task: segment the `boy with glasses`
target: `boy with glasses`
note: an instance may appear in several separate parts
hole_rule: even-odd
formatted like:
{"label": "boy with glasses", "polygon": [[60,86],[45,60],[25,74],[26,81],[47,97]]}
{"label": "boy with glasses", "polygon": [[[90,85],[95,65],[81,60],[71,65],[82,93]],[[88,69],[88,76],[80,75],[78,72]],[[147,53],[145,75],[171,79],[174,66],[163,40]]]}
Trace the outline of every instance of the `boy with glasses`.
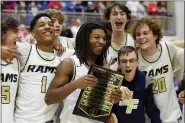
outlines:
{"label": "boy with glasses", "polygon": [[145,123],[145,110],[152,123],[161,123],[160,117],[160,113],[154,102],[154,100],[152,90],[152,85],[148,76],[147,76],[142,72],[137,69],[139,65],[138,60],[138,56],[137,52],[133,47],[129,46],[123,46],[118,53],[118,71],[124,74],[125,78],[122,84],[121,91],[122,89],[122,101],[121,101],[113,106],[112,114],[111,114],[109,118],[108,123],[136,123],[140,122],[141,123]]}

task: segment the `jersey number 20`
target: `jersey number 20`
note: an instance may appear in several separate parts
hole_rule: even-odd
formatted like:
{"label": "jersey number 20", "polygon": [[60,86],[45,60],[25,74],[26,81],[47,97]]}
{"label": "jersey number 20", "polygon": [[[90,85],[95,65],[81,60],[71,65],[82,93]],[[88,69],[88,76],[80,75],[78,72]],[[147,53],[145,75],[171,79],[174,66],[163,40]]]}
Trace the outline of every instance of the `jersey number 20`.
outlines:
{"label": "jersey number 20", "polygon": [[[155,94],[162,93],[167,91],[165,80],[165,78],[163,77],[160,78],[156,80],[157,79],[153,79],[151,80],[153,85],[152,84],[153,88],[153,94]],[[157,88],[158,85],[158,90]]]}

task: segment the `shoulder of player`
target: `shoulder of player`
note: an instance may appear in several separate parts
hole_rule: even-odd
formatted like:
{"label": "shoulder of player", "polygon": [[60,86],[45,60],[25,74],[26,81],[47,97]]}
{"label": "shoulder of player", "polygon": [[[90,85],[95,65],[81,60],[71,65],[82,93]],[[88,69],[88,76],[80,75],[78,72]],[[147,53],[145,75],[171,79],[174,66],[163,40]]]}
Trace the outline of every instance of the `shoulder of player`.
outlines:
{"label": "shoulder of player", "polygon": [[59,39],[62,40],[71,41],[76,39],[74,38],[70,38],[62,36],[59,36]]}
{"label": "shoulder of player", "polygon": [[[174,56],[181,48],[178,47],[171,42],[161,42],[159,43],[163,46],[161,47],[167,47],[167,48],[169,52],[169,54],[170,56],[172,60]],[[164,46],[165,45],[167,46]]]}
{"label": "shoulder of player", "polygon": [[136,45],[135,41],[132,36],[132,35],[133,34],[127,33],[127,39],[129,42],[129,43],[132,47],[136,47]]}
{"label": "shoulder of player", "polygon": [[73,73],[73,69],[74,67],[73,62],[71,58],[67,58],[65,59],[58,65],[57,69],[57,73],[64,73],[69,74]]}
{"label": "shoulder of player", "polygon": [[19,47],[26,47],[24,46],[28,47],[31,47],[31,44],[30,43],[22,42],[16,42],[16,45]]}
{"label": "shoulder of player", "polygon": [[73,49],[66,48],[66,52],[65,50],[64,55],[72,56],[74,54],[75,50]]}

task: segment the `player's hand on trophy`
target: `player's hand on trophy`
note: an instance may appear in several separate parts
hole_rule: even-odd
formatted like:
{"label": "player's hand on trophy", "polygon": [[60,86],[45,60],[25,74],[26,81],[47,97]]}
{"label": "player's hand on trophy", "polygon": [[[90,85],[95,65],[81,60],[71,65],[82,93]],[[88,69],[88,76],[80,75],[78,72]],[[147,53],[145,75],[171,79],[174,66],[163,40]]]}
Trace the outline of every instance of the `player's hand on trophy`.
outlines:
{"label": "player's hand on trophy", "polygon": [[13,47],[1,46],[1,59],[3,59],[6,63],[10,64],[14,57],[15,58],[17,56],[21,55],[21,52],[20,54],[17,50],[16,52],[17,47],[15,46]]}
{"label": "player's hand on trophy", "polygon": [[110,66],[110,62],[109,64],[108,60],[105,59],[103,65],[104,68],[108,68],[109,70]]}
{"label": "player's hand on trophy", "polygon": [[113,113],[111,113],[108,119],[107,123],[118,123],[118,120],[115,114]]}
{"label": "player's hand on trophy", "polygon": [[74,83],[77,89],[78,88],[83,89],[87,87],[92,87],[96,86],[97,78],[93,75],[89,75],[91,74],[83,76],[78,79],[74,81]]}
{"label": "player's hand on trophy", "polygon": [[111,90],[109,97],[108,95],[109,100],[115,103],[116,103],[122,100],[122,93],[120,89],[116,89],[112,91]]}
{"label": "player's hand on trophy", "polygon": [[179,101],[183,104],[185,103],[185,91],[184,93],[185,90],[184,90],[180,92],[178,96]]}
{"label": "player's hand on trophy", "polygon": [[133,92],[131,91],[126,87],[125,86],[121,86],[120,91],[121,89],[122,95],[122,100],[128,100],[128,99],[132,98]]}

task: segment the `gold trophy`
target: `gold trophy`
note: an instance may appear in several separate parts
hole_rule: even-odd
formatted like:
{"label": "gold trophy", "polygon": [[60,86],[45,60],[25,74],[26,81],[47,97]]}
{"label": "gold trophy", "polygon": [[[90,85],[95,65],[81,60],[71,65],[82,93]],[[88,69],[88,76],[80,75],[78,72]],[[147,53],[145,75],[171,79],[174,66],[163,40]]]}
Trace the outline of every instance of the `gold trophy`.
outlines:
{"label": "gold trophy", "polygon": [[121,84],[124,78],[124,76],[116,72],[109,69],[98,66],[99,65],[91,65],[89,72],[88,73],[88,74],[92,74],[98,79],[97,83],[95,87],[88,87],[82,90],[79,97],[74,110],[73,113],[73,114],[96,120],[105,122],[107,119],[111,111],[113,104],[113,102],[110,102],[108,98],[108,96],[111,92],[112,91],[121,87]]}

